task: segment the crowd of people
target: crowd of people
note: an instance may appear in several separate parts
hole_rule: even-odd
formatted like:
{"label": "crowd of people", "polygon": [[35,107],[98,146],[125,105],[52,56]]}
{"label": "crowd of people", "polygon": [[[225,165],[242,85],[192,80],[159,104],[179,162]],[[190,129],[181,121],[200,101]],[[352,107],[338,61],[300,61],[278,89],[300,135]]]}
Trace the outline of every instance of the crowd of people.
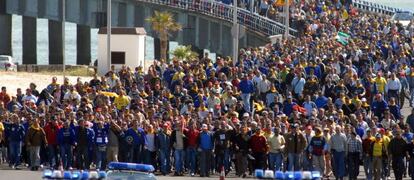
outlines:
{"label": "crowd of people", "polygon": [[[66,78],[61,85],[54,76],[47,87],[38,90],[34,82],[24,91],[19,88],[15,94],[7,91],[7,87],[2,87],[0,95],[0,163],[8,163],[11,168],[21,168],[22,163],[35,170],[42,166],[67,169],[105,169],[108,162],[115,161],[151,164],[162,174],[209,176],[224,169],[226,174],[234,170],[237,176],[246,177],[256,169],[266,169],[286,171],[316,170],[326,177],[357,179],[359,167],[363,165],[367,180],[390,178],[392,168],[396,179],[414,175],[414,147],[413,135],[414,125],[414,109],[407,118],[400,112],[403,106],[414,106],[414,45],[412,35],[408,30],[412,25],[405,27],[382,16],[360,12],[352,8],[345,8],[340,2],[319,1],[304,1],[295,6],[298,18],[307,22],[296,26],[300,36],[263,47],[241,49],[236,65],[230,57],[219,57],[215,60],[209,59],[207,54],[198,60],[184,61],[174,58],[170,61],[155,61],[145,73],[142,67],[132,68],[125,66],[119,69],[114,68],[102,77],[95,75],[92,80],[71,82]],[[337,42],[336,36],[340,31],[351,35],[346,44]]]}

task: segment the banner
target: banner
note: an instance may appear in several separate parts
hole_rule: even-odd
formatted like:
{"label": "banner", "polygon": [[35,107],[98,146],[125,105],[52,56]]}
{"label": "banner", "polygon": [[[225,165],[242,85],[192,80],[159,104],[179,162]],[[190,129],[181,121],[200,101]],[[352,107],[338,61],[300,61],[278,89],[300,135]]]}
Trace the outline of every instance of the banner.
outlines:
{"label": "banner", "polygon": [[[276,0],[273,5],[275,6],[282,7],[280,6],[285,6],[286,0]],[[289,3],[289,5],[292,5],[292,0],[290,0]]]}
{"label": "banner", "polygon": [[338,32],[337,36],[335,38],[338,42],[345,46],[349,43],[349,41],[350,35],[343,32]]}

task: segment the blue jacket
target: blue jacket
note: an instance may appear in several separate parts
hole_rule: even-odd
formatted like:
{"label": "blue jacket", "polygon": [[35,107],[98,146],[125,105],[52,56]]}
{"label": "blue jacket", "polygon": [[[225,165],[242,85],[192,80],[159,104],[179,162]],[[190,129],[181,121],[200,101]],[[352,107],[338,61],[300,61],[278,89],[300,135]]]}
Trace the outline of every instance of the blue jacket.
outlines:
{"label": "blue jacket", "polygon": [[[94,142],[95,132],[92,130],[94,129],[88,128],[86,128],[87,132],[88,143],[89,147],[91,144],[92,146]],[[76,126],[78,127],[75,127],[75,140],[78,144],[79,142],[79,132],[80,126]]]}
{"label": "blue jacket", "polygon": [[22,142],[24,140],[25,134],[25,130],[23,125],[19,124],[8,124],[4,123],[5,129],[5,135],[9,142]]}
{"label": "blue jacket", "polygon": [[283,113],[287,115],[289,117],[293,110],[293,107],[298,104],[294,103],[296,102],[288,103],[286,100],[283,104]]}
{"label": "blue jacket", "polygon": [[213,135],[212,133],[203,131],[203,132],[200,133],[199,142],[199,147],[203,150],[212,150],[214,147]]}
{"label": "blue jacket", "polygon": [[106,145],[108,142],[108,136],[109,128],[109,124],[105,124],[103,128],[99,128],[97,124],[94,125],[94,130],[95,134],[94,143],[99,146],[104,145]]}
{"label": "blue jacket", "polygon": [[160,149],[161,150],[169,150],[170,148],[170,135],[167,134],[161,130],[157,133],[156,140],[156,147]]}
{"label": "blue jacket", "polygon": [[320,96],[322,97],[318,97],[315,101],[316,106],[319,108],[323,108],[328,102],[328,98],[324,96]]}
{"label": "blue jacket", "polygon": [[138,129],[136,132],[133,128],[129,128],[125,133],[125,139],[128,144],[136,146],[145,145],[147,144],[147,142],[144,130],[142,128],[138,128]]}
{"label": "blue jacket", "polygon": [[69,127],[70,128],[61,128],[58,132],[57,138],[59,145],[64,145],[68,144],[73,145],[75,142],[75,133],[74,129]]}
{"label": "blue jacket", "polygon": [[401,114],[399,105],[394,105],[396,106],[389,106],[390,113],[393,115],[396,120],[399,120],[401,118]]}
{"label": "blue jacket", "polygon": [[246,94],[250,93],[254,93],[255,90],[253,82],[250,80],[242,80],[239,85],[239,89],[240,89],[242,93]]}
{"label": "blue jacket", "polygon": [[374,113],[374,114],[378,116],[379,114],[383,113],[388,106],[387,102],[383,100],[381,101],[374,101],[371,106],[372,110]]}

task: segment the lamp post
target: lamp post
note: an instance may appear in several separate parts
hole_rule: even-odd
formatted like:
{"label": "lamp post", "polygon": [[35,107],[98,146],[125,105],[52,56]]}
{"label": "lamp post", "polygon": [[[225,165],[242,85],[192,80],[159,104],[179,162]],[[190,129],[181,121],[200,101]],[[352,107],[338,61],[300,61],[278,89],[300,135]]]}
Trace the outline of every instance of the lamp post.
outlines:
{"label": "lamp post", "polygon": [[285,0],[285,4],[284,8],[285,12],[285,33],[284,35],[286,40],[288,39],[289,35],[289,0]]}
{"label": "lamp post", "polygon": [[108,68],[107,70],[109,71],[111,67],[111,28],[112,30],[111,25],[111,0],[107,0],[107,60]]}
{"label": "lamp post", "polygon": [[239,34],[239,29],[237,19],[237,0],[233,0],[233,33],[232,31],[233,39],[233,65],[235,65],[237,63],[238,59],[238,52]]}
{"label": "lamp post", "polygon": [[66,64],[65,59],[65,29],[66,13],[66,0],[62,0],[62,30],[61,28],[62,34],[62,49],[63,53],[62,51],[63,60],[62,58],[63,68],[63,80],[65,79],[66,67],[65,69]]}

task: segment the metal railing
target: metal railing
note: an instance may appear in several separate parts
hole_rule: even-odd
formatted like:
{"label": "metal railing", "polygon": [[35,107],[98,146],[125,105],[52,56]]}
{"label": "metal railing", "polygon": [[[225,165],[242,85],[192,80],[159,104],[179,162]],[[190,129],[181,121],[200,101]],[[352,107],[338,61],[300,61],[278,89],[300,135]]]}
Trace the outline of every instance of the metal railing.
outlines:
{"label": "metal railing", "polygon": [[375,3],[362,0],[353,0],[353,6],[365,11],[376,13],[387,15],[392,15],[396,12],[398,11],[402,11],[402,9],[398,8],[391,7]]}
{"label": "metal railing", "polygon": [[[233,13],[234,7],[214,0],[200,0],[196,1],[192,0],[136,0],[138,1],[155,4],[168,6],[193,12],[209,16],[229,22],[233,22]],[[237,8],[238,19],[238,23],[244,26],[251,31],[258,32],[267,36],[277,35],[280,34],[284,34],[285,30],[284,24],[275,21],[268,18],[241,8]],[[290,35],[295,36],[297,32],[295,29],[290,28]]]}

